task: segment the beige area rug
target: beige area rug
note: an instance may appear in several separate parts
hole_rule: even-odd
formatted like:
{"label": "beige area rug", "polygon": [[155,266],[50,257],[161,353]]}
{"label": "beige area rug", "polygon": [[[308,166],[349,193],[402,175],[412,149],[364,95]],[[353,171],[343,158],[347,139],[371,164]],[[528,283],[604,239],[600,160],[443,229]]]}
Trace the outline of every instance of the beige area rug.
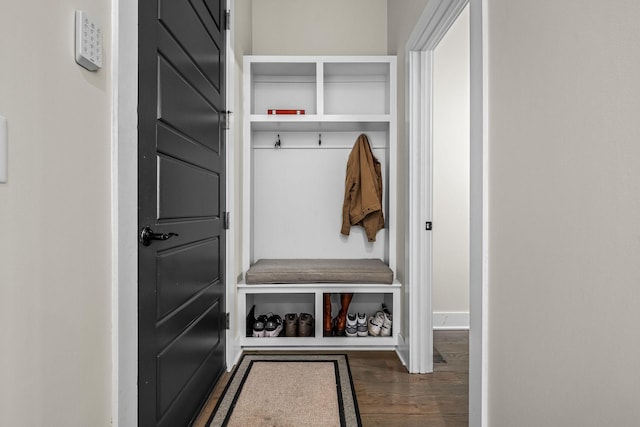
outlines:
{"label": "beige area rug", "polygon": [[362,426],[347,357],[344,353],[334,355],[244,355],[228,384],[209,421],[209,427],[225,426],[252,427],[297,427],[304,426],[343,427]]}

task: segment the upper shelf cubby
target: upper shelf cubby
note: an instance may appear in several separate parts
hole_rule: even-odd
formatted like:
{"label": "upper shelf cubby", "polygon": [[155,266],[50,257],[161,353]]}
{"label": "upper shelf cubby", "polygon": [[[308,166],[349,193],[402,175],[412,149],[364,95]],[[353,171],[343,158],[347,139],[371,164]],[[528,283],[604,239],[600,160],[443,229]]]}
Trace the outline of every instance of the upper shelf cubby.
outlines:
{"label": "upper shelf cubby", "polygon": [[[310,57],[306,56],[298,57],[287,56],[277,57],[250,56],[245,59],[245,67],[249,67],[248,82],[250,104],[249,109],[253,129],[265,127],[270,128],[276,123],[306,123],[302,126],[308,127],[314,123],[376,122],[382,124],[389,121],[389,117],[396,112],[392,108],[392,100],[395,90],[391,82],[395,80],[395,58],[386,56],[362,57]],[[301,115],[270,115],[269,110],[300,110]]]}
{"label": "upper shelf cubby", "polygon": [[377,115],[390,114],[389,88],[390,76],[390,62],[379,63],[373,62],[362,63],[346,62],[333,63],[328,61],[324,66],[324,91],[324,115],[347,115],[351,114],[370,115]]}
{"label": "upper shelf cubby", "polygon": [[315,62],[252,62],[251,67],[251,84],[252,96],[251,115],[266,115],[270,109],[287,109],[304,110],[306,115],[315,115],[317,111],[317,67]]}

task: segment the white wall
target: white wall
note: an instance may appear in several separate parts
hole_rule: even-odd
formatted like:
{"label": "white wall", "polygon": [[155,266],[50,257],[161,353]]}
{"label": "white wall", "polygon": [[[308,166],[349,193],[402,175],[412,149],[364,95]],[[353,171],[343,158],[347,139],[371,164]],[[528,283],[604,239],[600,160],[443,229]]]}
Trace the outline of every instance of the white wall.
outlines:
{"label": "white wall", "polygon": [[240,197],[242,186],[242,167],[243,163],[242,142],[244,137],[242,133],[243,129],[243,119],[244,114],[243,107],[243,56],[252,54],[252,3],[245,0],[236,0],[233,4],[233,39],[234,59],[233,67],[235,71],[233,78],[234,82],[233,87],[235,102],[233,106],[235,110],[232,118],[234,126],[234,137],[235,157],[234,176],[236,193],[235,204],[232,211],[233,226],[235,227],[235,261],[236,269],[233,273],[233,277],[238,277],[242,272],[242,235],[243,231],[241,227],[242,221],[242,197]]}
{"label": "white wall", "polygon": [[[435,327],[451,327],[468,326],[464,319],[469,310],[469,176],[470,118],[469,7],[466,7],[434,50],[433,59],[433,106],[434,110],[433,117],[433,217],[434,227],[432,233],[433,244],[432,305]],[[457,316],[463,317],[462,322],[455,322]]]}
{"label": "white wall", "polygon": [[[109,426],[111,417],[110,270],[110,149],[110,0],[49,1],[39,0],[35,2],[4,2],[0,16],[0,51],[3,57],[0,72],[0,114],[9,119],[9,182],[0,186],[0,360],[0,426]],[[101,71],[90,73],[74,63],[74,8],[82,8],[99,21],[104,32],[104,65]]]}
{"label": "white wall", "polygon": [[[286,0],[251,0],[251,50],[243,53],[258,55],[385,55],[387,50],[387,0],[334,0],[312,1]],[[241,189],[241,177],[238,177],[238,189]],[[243,156],[238,146],[239,157]],[[239,275],[242,269],[238,264]],[[238,263],[242,258],[238,255]]]}
{"label": "white wall", "polygon": [[629,0],[606,2],[592,0],[538,1],[489,0],[489,165],[490,169],[489,234],[489,426],[629,426],[638,424],[640,387],[640,333],[640,122],[637,115],[640,110],[640,30],[640,2]]}
{"label": "white wall", "polygon": [[333,0],[311,1],[289,0],[252,0],[253,10],[252,42],[253,55],[380,55],[386,54],[387,46],[387,0]]}
{"label": "white wall", "polygon": [[334,0],[312,1],[286,0],[252,0],[251,19],[251,53],[255,55],[385,55],[387,51],[387,0]]}

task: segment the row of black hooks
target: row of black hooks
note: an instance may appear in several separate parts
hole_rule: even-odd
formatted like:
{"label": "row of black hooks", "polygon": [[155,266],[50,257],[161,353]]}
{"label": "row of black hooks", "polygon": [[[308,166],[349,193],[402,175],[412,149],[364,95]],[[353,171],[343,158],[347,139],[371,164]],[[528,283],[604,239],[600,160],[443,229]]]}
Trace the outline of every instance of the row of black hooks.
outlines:
{"label": "row of black hooks", "polygon": [[[281,146],[281,141],[280,136],[281,135],[277,134],[277,138],[274,145],[274,148],[280,148]],[[321,133],[319,133],[318,140],[318,146],[321,146],[322,144],[322,138]]]}

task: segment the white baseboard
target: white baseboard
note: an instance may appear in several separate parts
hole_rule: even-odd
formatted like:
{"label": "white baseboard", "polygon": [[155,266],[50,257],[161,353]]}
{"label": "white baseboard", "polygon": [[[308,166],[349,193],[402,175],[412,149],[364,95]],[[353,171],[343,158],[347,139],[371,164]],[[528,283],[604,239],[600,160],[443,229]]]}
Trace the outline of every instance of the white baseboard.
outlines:
{"label": "white baseboard", "polygon": [[433,312],[433,330],[469,330],[469,326],[470,322],[469,317],[469,312]]}
{"label": "white baseboard", "polygon": [[232,335],[231,330],[228,330],[226,340],[226,357],[227,371],[230,372],[238,362],[243,353],[240,341],[236,336],[235,340]]}
{"label": "white baseboard", "polygon": [[405,368],[408,370],[409,366],[407,362],[408,358],[408,354],[409,354],[407,345],[403,334],[399,333],[398,336],[398,344],[395,351],[399,359]]}

